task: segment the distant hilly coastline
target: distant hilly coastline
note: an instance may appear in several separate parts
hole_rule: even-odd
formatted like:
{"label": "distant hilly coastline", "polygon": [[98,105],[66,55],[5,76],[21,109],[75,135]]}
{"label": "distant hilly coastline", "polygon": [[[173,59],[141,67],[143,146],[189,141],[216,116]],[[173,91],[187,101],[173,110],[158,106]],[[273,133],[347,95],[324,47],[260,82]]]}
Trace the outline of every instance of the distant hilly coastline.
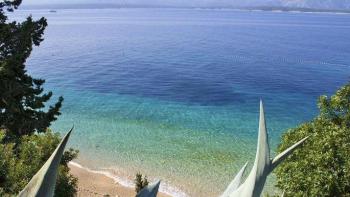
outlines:
{"label": "distant hilly coastline", "polygon": [[350,13],[350,9],[331,9],[309,8],[297,7],[275,6],[227,6],[223,7],[219,6],[206,6],[202,7],[180,6],[172,6],[150,5],[134,5],[112,4],[46,4],[42,5],[27,5],[22,7],[21,9],[47,9],[51,10],[68,9],[109,9],[132,8],[159,8],[182,9],[229,9],[238,10],[255,11],[259,10],[260,11],[272,11],[291,12],[295,11],[296,12],[313,12],[336,13]]}
{"label": "distant hilly coastline", "polygon": [[315,12],[334,13],[350,13],[350,9],[327,9],[311,8],[293,7],[288,7],[270,6],[258,6],[256,7],[242,7],[239,9],[246,10],[252,10],[271,11],[276,11],[293,12],[293,11],[300,12]]}

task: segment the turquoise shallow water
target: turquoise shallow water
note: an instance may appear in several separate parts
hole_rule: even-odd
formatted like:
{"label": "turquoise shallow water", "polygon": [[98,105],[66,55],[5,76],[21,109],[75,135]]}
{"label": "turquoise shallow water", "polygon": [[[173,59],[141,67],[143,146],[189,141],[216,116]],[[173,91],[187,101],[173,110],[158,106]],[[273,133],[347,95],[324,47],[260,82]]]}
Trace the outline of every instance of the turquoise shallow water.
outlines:
{"label": "turquoise shallow water", "polygon": [[[78,161],[85,166],[96,169],[112,169],[120,176],[131,178],[138,170],[152,178],[160,178],[171,187],[175,187],[191,196],[216,196],[223,191],[234,175],[246,161],[253,162],[255,151],[258,126],[258,110],[260,97],[264,100],[271,147],[274,150],[283,131],[312,118],[317,112],[316,101],[319,95],[332,93],[349,80],[350,68],[350,45],[347,38],[350,33],[350,15],[342,14],[281,13],[265,12],[249,12],[226,10],[137,9],[105,9],[101,10],[60,10],[56,13],[49,13],[45,10],[23,10],[12,17],[21,18],[31,13],[34,17],[47,16],[49,24],[43,44],[35,49],[28,63],[28,71],[33,75],[47,79],[46,88],[54,91],[55,95],[63,95],[65,99],[62,115],[52,126],[55,131],[66,132],[74,123],[75,129],[69,144],[81,151]],[[269,180],[267,188],[272,191],[273,180]]]}
{"label": "turquoise shallow water", "polygon": [[[126,175],[131,172],[135,173],[139,170],[154,177],[160,177],[166,180],[170,185],[174,184],[179,189],[193,195],[203,195],[209,191],[212,196],[223,190],[235,172],[247,161],[253,162],[255,150],[258,116],[258,110],[248,106],[237,109],[233,106],[214,107],[210,106],[188,106],[181,104],[128,97],[110,94],[101,94],[99,99],[103,98],[103,102],[96,100],[96,94],[87,93],[80,93],[73,103],[82,103],[78,106],[71,109],[75,111],[67,110],[54,127],[57,131],[74,123],[76,132],[72,138],[71,144],[80,149],[82,157],[79,162],[93,168],[117,168],[118,174]],[[269,125],[270,129],[271,145],[275,146],[281,129],[288,128],[293,120],[286,118],[282,120],[270,118]],[[207,184],[220,183],[220,188],[207,188]],[[99,108],[92,113],[91,110],[99,102]],[[259,108],[257,103],[254,108]],[[250,110],[254,113],[246,112]]]}

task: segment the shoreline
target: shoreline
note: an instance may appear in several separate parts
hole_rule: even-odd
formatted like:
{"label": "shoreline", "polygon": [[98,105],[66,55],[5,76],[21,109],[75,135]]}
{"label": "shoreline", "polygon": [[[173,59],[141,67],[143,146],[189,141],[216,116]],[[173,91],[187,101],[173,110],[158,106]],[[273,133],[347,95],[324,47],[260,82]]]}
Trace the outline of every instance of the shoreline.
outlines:
{"label": "shoreline", "polygon": [[[106,196],[121,197],[134,197],[136,194],[134,188],[134,183],[130,180],[123,179],[115,175],[110,172],[101,170],[101,171],[97,170],[93,170],[85,167],[75,162],[69,162],[70,173],[78,179],[78,187],[77,196],[80,197]],[[160,197],[181,196],[183,195],[177,195],[170,192],[164,191],[164,190],[161,184],[158,195]]]}

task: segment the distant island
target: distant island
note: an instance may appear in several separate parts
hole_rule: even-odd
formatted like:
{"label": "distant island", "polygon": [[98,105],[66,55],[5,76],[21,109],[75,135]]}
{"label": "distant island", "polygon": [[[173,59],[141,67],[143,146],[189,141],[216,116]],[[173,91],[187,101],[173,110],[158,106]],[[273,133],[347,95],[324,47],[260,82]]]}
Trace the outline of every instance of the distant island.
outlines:
{"label": "distant island", "polygon": [[259,6],[255,7],[242,7],[238,9],[248,10],[252,10],[271,11],[279,11],[290,12],[294,11],[303,12],[316,12],[335,13],[350,13],[350,10],[348,9],[323,9],[309,8],[291,7],[287,7],[269,6]]}

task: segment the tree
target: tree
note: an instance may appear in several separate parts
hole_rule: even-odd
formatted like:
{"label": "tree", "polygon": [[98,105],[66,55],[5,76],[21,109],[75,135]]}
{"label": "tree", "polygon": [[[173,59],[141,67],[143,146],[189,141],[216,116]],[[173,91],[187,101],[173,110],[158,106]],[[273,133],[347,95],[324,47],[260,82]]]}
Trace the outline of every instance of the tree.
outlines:
{"label": "tree", "polygon": [[56,120],[60,110],[63,98],[59,97],[58,102],[52,106],[49,106],[47,111],[44,112],[45,104],[52,96],[52,92],[44,93],[43,86],[45,80],[34,78],[27,74],[25,67],[26,59],[30,56],[33,46],[39,46],[43,39],[43,34],[47,25],[46,18],[41,18],[35,22],[30,15],[25,21],[19,23],[14,21],[9,23],[5,12],[13,12],[21,4],[21,0],[2,0],[0,3],[0,128],[7,130],[7,138],[11,139],[15,139],[22,135],[31,134],[35,132],[45,132],[50,125],[52,121]]}
{"label": "tree", "polygon": [[[48,128],[52,121],[56,120],[63,101],[63,97],[59,97],[58,102],[52,106],[48,106],[45,112],[45,103],[49,101],[52,96],[52,92],[44,93],[43,86],[45,80],[33,78],[27,74],[25,67],[26,59],[30,56],[33,46],[39,46],[43,39],[43,34],[47,24],[46,19],[42,18],[36,21],[29,17],[24,21],[20,23],[14,21],[9,23],[6,13],[15,11],[21,3],[21,0],[0,0],[0,196],[14,196],[18,194],[47,160],[60,142],[60,138],[58,134],[53,134]],[[77,179],[69,174],[68,162],[77,157],[77,150],[70,149],[64,153],[60,163],[55,192],[55,197],[71,197],[76,196],[77,190]]]}
{"label": "tree", "polygon": [[134,179],[135,185],[135,189],[136,193],[139,193],[144,187],[148,186],[149,183],[146,176],[144,178],[143,175],[141,173],[137,173],[136,176],[135,181]]}
{"label": "tree", "polygon": [[350,83],[339,89],[332,97],[321,96],[318,103],[320,114],[313,120],[288,131],[282,137],[282,141],[278,148],[279,153],[294,142],[303,137],[310,136],[304,145],[302,149],[297,150],[276,170],[277,180],[277,187],[286,192],[284,196],[333,197],[350,197],[350,126]]}

